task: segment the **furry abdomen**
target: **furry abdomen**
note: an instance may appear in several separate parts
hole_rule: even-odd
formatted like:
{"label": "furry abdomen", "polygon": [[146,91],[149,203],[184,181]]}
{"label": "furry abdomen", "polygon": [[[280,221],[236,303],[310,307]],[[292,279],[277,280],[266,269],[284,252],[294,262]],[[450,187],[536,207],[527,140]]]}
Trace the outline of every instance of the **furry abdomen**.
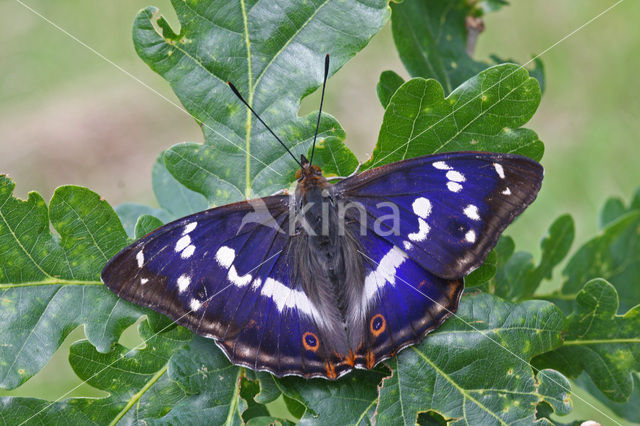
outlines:
{"label": "furry abdomen", "polygon": [[[318,311],[321,318],[328,321],[318,321],[318,327],[325,340],[334,352],[345,354],[355,350],[351,342],[363,342],[365,327],[363,315],[352,315],[353,308],[359,311],[363,293],[364,273],[362,250],[350,227],[348,217],[342,220],[339,216],[337,203],[331,186],[320,176],[312,182],[301,181],[296,192],[296,234],[292,238],[289,254],[293,265],[293,282],[298,283]],[[347,223],[341,228],[340,220]]]}

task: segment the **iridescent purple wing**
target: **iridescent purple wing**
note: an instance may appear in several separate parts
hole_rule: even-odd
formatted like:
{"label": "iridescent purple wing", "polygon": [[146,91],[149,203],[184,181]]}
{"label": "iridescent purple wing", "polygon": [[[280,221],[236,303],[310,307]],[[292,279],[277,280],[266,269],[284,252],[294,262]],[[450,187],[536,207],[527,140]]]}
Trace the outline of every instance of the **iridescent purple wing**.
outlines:
{"label": "iridescent purple wing", "polygon": [[356,368],[371,368],[381,361],[393,356],[403,348],[419,342],[426,334],[440,326],[456,309],[464,288],[463,279],[449,280],[438,277],[423,268],[402,249],[373,233],[360,238],[365,269],[365,280],[360,308],[364,316],[365,332],[358,336],[363,336],[363,341],[349,343],[356,349]]}
{"label": "iridescent purple wing", "polygon": [[473,152],[462,152],[415,158],[369,170],[336,184],[336,193],[342,202],[363,206],[367,216],[364,220],[368,229],[404,251],[422,267],[437,276],[448,279],[459,279],[481,265],[503,231],[536,197],[542,183],[543,169],[539,163],[519,155]]}
{"label": "iridescent purple wing", "polygon": [[233,363],[271,372],[277,375],[296,374],[308,377],[327,376],[328,361],[334,358],[319,345],[317,321],[321,321],[306,295],[289,279],[289,196],[275,196],[225,206],[194,214],[164,226],[135,242],[112,258],[102,271],[102,281],[113,291],[125,299],[165,314],[180,324],[203,336],[213,338]]}

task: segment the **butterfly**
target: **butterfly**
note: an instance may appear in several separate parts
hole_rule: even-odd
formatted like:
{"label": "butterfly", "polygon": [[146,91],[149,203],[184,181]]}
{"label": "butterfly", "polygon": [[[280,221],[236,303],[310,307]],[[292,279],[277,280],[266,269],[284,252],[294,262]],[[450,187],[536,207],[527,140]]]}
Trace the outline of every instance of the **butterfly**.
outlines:
{"label": "butterfly", "polygon": [[[544,175],[541,164],[520,155],[480,152],[457,152],[413,158],[366,170],[331,184],[313,162],[315,136],[310,160],[300,157],[296,191],[243,201],[196,213],[160,227],[119,252],[103,269],[101,277],[106,286],[122,298],[164,314],[198,334],[213,339],[232,363],[279,376],[292,375],[337,379],[355,368],[369,369],[408,346],[417,343],[455,312],[464,288],[464,277],[481,265],[503,231],[536,197]],[[231,89],[288,151],[286,145],[267,127],[231,83]],[[326,55],[322,100],[330,61]]]}

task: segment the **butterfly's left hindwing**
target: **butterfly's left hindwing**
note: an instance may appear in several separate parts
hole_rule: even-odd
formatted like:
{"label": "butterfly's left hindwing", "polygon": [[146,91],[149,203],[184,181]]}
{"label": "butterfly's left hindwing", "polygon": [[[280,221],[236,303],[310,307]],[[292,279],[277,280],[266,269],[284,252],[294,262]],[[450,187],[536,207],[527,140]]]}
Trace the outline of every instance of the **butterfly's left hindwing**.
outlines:
{"label": "butterfly's left hindwing", "polygon": [[316,322],[320,320],[309,300],[299,287],[290,282],[288,243],[289,196],[264,197],[258,206],[242,202],[194,214],[160,228],[124,249],[109,261],[102,272],[102,281],[113,291],[127,300],[163,313],[198,334],[213,338],[232,362],[255,369],[266,370],[278,375],[296,374],[308,377],[323,376],[335,377],[335,357],[325,351]]}

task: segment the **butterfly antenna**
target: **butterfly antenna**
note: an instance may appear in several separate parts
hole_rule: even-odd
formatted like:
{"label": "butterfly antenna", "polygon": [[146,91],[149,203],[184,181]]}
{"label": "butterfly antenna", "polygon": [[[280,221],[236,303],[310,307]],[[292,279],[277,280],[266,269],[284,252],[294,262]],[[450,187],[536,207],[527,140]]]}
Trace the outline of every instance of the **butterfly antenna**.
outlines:
{"label": "butterfly antenna", "polygon": [[324,77],[323,81],[321,99],[317,122],[312,148],[312,151],[310,160],[310,164],[314,163],[313,162],[314,155],[317,135],[318,133],[321,116],[326,84],[329,68],[329,53],[325,57]]}
{"label": "butterfly antenna", "polygon": [[284,148],[292,157],[296,162],[302,169],[302,165],[300,162],[293,154],[290,150],[284,143],[271,129],[261,118],[255,110],[247,103],[238,90],[231,82],[226,82],[234,93],[265,127],[275,138]]}

